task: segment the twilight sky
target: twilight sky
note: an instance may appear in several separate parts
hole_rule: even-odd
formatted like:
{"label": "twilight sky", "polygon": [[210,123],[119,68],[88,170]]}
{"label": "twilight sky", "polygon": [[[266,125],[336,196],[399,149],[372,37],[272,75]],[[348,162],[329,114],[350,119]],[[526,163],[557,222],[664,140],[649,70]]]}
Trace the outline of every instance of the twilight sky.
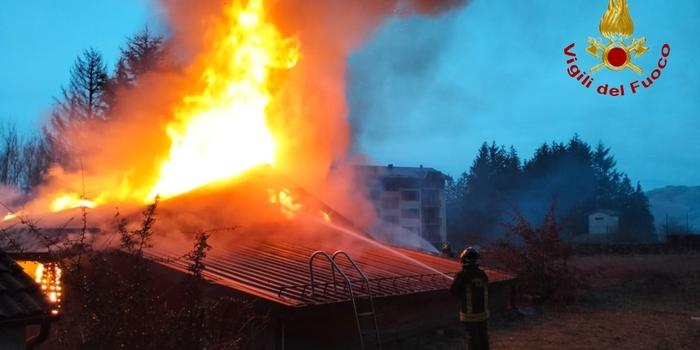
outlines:
{"label": "twilight sky", "polygon": [[[586,89],[568,75],[564,47],[573,42],[581,67],[586,69],[598,62],[584,51],[587,36],[600,37],[597,24],[607,4],[607,0],[554,0],[504,1],[475,0],[463,9],[433,18],[415,17],[389,20],[348,62],[348,96],[351,118],[356,128],[356,148],[380,164],[434,167],[455,176],[468,168],[481,142],[494,140],[500,144],[513,145],[528,159],[536,147],[546,141],[565,141],[576,133],[591,144],[602,141],[613,150],[620,168],[648,189],[668,185],[700,185],[700,70],[696,65],[700,50],[700,2],[693,0],[656,1],[652,0],[629,0],[636,37],[646,36],[651,50],[634,61],[646,71],[640,76],[628,71],[619,73],[597,72],[592,88]],[[67,78],[70,65],[82,50],[92,46],[103,53],[111,68],[126,37],[147,25],[158,27],[158,11],[146,0],[76,0],[64,1],[36,0],[32,1],[3,1],[0,5],[0,105],[0,121],[13,121],[26,132],[36,129]],[[670,63],[652,87],[624,97],[599,96],[593,89],[602,82],[616,85],[646,78],[659,58],[663,42],[671,45]]]}

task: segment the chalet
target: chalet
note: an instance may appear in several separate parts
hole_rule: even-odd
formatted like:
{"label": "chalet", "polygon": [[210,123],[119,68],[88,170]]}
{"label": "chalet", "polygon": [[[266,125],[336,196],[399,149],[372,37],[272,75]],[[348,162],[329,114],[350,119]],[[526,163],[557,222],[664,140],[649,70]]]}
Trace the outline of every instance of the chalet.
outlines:
{"label": "chalet", "polygon": [[[55,315],[54,310],[51,306],[39,283],[27,274],[20,265],[7,255],[4,251],[0,250],[0,348],[4,350],[10,350],[31,349],[46,340],[49,336],[50,324]],[[35,334],[28,337],[29,332]]]}

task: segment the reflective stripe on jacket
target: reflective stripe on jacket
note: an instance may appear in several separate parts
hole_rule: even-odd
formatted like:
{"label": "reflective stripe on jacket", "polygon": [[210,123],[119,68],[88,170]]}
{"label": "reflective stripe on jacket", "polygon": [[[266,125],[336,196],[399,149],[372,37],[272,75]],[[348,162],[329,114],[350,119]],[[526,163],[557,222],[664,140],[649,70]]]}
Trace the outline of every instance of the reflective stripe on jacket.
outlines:
{"label": "reflective stripe on jacket", "polygon": [[466,265],[464,269],[457,274],[453,283],[450,289],[453,295],[460,297],[460,309],[459,316],[461,322],[480,322],[489,319],[488,302],[488,278],[483,270],[479,269],[477,265]]}

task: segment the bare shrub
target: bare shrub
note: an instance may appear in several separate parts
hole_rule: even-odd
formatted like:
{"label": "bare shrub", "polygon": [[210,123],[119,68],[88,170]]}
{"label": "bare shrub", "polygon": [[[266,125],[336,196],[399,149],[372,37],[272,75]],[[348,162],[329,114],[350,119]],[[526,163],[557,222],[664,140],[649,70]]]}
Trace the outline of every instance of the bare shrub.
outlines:
{"label": "bare shrub", "polygon": [[[29,218],[22,218],[21,224],[40,241],[49,245],[49,253],[62,269],[64,297],[60,320],[54,323],[51,337],[41,349],[246,349],[252,346],[251,340],[267,325],[267,317],[260,314],[251,301],[225,297],[210,298],[206,293],[207,281],[203,278],[206,270],[205,258],[211,247],[208,242],[209,233],[202,231],[195,235],[192,251],[173,260],[180,260],[189,268],[179,281],[168,280],[163,274],[166,269],[156,264],[159,259],[149,254],[149,248],[154,247],[153,234],[158,203],[157,201],[145,209],[135,229],[127,219],[117,215],[115,233],[119,238],[119,247],[99,248],[92,237],[87,237],[87,208],[81,212],[83,227],[80,233],[70,241],[57,243],[54,235],[44,232]],[[10,233],[3,231],[8,237],[13,237]]]}
{"label": "bare shrub", "polygon": [[522,295],[531,297],[534,301],[539,302],[555,298],[569,300],[576,299],[580,291],[585,285],[585,281],[581,272],[569,263],[572,253],[572,247],[560,239],[561,227],[557,222],[555,214],[555,206],[552,204],[539,227],[534,227],[520,214],[515,214],[515,222],[507,226],[507,233],[505,238],[495,243],[490,249],[490,257],[496,266],[517,275],[520,289]]}

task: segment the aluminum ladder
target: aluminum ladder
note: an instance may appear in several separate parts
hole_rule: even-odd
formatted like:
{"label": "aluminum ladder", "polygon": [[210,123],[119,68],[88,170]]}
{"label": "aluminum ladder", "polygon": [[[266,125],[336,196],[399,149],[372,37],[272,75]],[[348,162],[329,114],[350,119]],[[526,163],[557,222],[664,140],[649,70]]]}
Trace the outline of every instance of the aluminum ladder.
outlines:
{"label": "aluminum ladder", "polygon": [[[323,257],[329,262],[334,286],[336,286],[336,271],[340,276],[350,296],[351,301],[353,308],[356,325],[360,339],[361,350],[377,349],[381,350],[381,344],[372,294],[369,282],[366,276],[355,262],[346,252],[340,250],[335,252],[332,256],[323,251],[317,251],[312,254],[309,259],[309,266],[311,290],[312,295],[316,294],[314,279],[314,260],[318,257]],[[361,279],[360,289],[357,292],[353,287],[353,282],[338,264],[337,261],[339,257],[346,259],[357,273]]]}

